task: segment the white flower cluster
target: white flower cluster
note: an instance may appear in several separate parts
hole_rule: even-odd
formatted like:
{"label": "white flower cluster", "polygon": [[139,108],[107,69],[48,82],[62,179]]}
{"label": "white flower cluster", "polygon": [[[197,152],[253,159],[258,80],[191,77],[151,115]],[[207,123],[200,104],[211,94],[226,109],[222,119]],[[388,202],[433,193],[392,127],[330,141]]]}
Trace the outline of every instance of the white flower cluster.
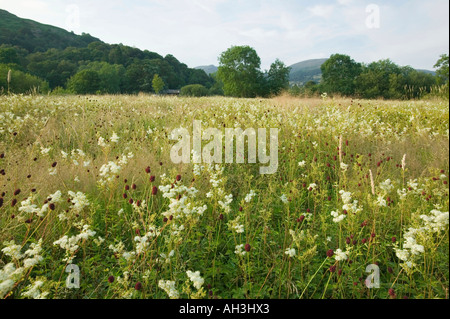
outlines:
{"label": "white flower cluster", "polygon": [[240,244],[235,247],[235,254],[237,254],[239,256],[243,256],[247,253],[246,252],[244,249],[244,244]]}
{"label": "white flower cluster", "polygon": [[192,272],[193,271],[188,271],[186,272],[189,278],[193,283],[194,286],[197,290],[201,289],[202,285],[204,284],[204,280],[200,275],[200,271]]}
{"label": "white flower cluster", "polygon": [[249,190],[251,191],[246,195],[245,199],[244,199],[246,203],[249,203],[256,194],[253,190]]}
{"label": "white flower cluster", "polygon": [[349,252],[344,252],[340,249],[338,249],[334,252],[335,260],[338,261],[344,261],[348,259],[347,253]]}
{"label": "white flower cluster", "polygon": [[288,204],[289,202],[287,196],[284,194],[283,193],[280,197],[281,201],[285,204]]}
{"label": "white flower cluster", "polygon": [[423,191],[423,189],[421,188],[419,188],[419,184],[417,180],[418,179],[416,179],[408,181],[407,186],[409,188],[398,189],[397,192],[398,196],[399,194],[399,199],[402,201],[406,200],[408,194],[420,195]]}
{"label": "white flower cluster", "polygon": [[240,221],[241,216],[237,216],[234,220],[230,220],[228,223],[228,225],[229,229],[239,234],[242,233],[244,233],[244,225],[241,224]]}
{"label": "white flower cluster", "polygon": [[229,214],[231,211],[230,203],[231,204],[233,200],[232,194],[226,195],[224,189],[225,184],[225,180],[221,177],[224,171],[224,167],[220,167],[218,164],[214,165],[208,164],[206,168],[210,175],[210,182],[213,189],[208,192],[207,197],[216,199],[218,204],[222,209],[225,214]]}
{"label": "white flower cluster", "polygon": [[59,246],[66,251],[65,258],[62,260],[70,264],[76,256],[76,252],[79,248],[78,243],[83,240],[87,240],[90,236],[91,237],[95,236],[96,232],[91,230],[89,225],[83,225],[81,232],[77,235],[69,237],[66,235],[54,242],[53,245]]}
{"label": "white flower cluster", "polygon": [[[357,199],[352,201],[352,196],[351,192],[347,192],[343,190],[340,191],[341,198],[343,203],[342,210],[347,212],[347,214],[353,213],[354,214],[361,213],[362,209],[358,204],[358,203]],[[337,211],[332,211],[331,214],[334,217],[333,220],[335,223],[339,223],[344,220],[347,216],[348,215],[338,213]]]}
{"label": "white flower cluster", "polygon": [[48,291],[41,291],[44,289],[42,289],[45,283],[46,283],[46,278],[42,278],[42,279],[33,281],[33,284],[29,285],[26,287],[26,291],[21,294],[23,297],[33,299],[46,299],[49,293]]}
{"label": "white flower cluster", "polygon": [[285,254],[292,258],[293,257],[296,255],[296,251],[295,248],[287,248],[285,252]]}
{"label": "white flower cluster", "polygon": [[[79,166],[81,161],[82,163],[83,161],[83,167],[87,167],[90,165],[90,161],[88,159],[87,161],[85,160],[86,154],[80,149],[76,149],[78,150],[72,150],[70,156],[74,165],[77,166]],[[68,159],[69,155],[67,152],[61,151],[61,154],[64,159]]]}
{"label": "white flower cluster", "polygon": [[207,209],[207,205],[199,206],[195,206],[194,200],[198,192],[198,190],[194,187],[189,187],[176,183],[175,184],[171,184],[159,186],[159,190],[163,193],[162,197],[170,199],[169,208],[166,212],[162,213],[166,218],[170,218],[171,216],[175,219],[180,219],[184,217],[191,216],[200,216]]}
{"label": "white flower cluster", "polygon": [[[1,250],[6,256],[10,256],[15,261],[5,265],[0,271],[0,298],[2,298],[13,289],[14,285],[27,273],[29,269],[33,267],[43,260],[43,258],[40,254],[42,250],[42,238],[36,243],[32,243],[26,251],[22,254],[20,245],[16,245],[14,241],[6,242],[4,243],[5,247]],[[16,267],[23,258],[23,266],[16,268]]]}
{"label": "white flower cluster", "polygon": [[179,297],[179,292],[176,290],[175,283],[174,281],[165,280],[161,280],[158,282],[158,286],[162,289],[168,294],[169,298],[174,299],[178,299]]}
{"label": "white flower cluster", "polygon": [[120,159],[116,161],[111,161],[106,164],[102,165],[100,169],[99,176],[101,177],[99,181],[98,182],[101,187],[108,185],[106,184],[110,184],[114,181],[121,171],[123,166],[127,164],[128,164],[128,160],[134,157],[134,153],[130,153],[127,155],[122,155]]}
{"label": "white flower cluster", "polygon": [[436,209],[431,211],[431,215],[420,215],[418,222],[423,224],[423,226],[416,228],[410,227],[403,237],[404,237],[403,248],[401,249],[396,245],[394,245],[394,250],[398,258],[404,262],[402,265],[407,271],[415,266],[414,262],[419,255],[425,253],[425,246],[435,233],[439,233],[447,228],[449,224],[449,212],[442,212]]}

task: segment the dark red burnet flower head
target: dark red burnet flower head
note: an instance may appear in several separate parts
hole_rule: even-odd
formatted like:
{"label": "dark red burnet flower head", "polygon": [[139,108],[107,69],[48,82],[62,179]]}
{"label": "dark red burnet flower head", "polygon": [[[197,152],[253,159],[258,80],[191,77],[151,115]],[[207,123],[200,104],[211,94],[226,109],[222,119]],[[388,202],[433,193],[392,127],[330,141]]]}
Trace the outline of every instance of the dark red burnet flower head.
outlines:
{"label": "dark red burnet flower head", "polygon": [[327,257],[331,258],[332,257],[334,256],[334,251],[331,249],[327,251]]}
{"label": "dark red burnet flower head", "polygon": [[181,179],[181,175],[177,175],[176,177],[176,181],[180,181]]}
{"label": "dark red burnet flower head", "polygon": [[155,180],[155,176],[151,176],[150,178],[150,182],[154,182]]}
{"label": "dark red burnet flower head", "polygon": [[245,247],[245,249],[248,253],[251,249],[251,248],[250,244],[246,244]]}
{"label": "dark red burnet flower head", "polygon": [[152,189],[152,195],[157,195],[158,189],[155,185]]}
{"label": "dark red burnet flower head", "polygon": [[15,195],[13,196],[16,196],[20,194],[21,192],[21,190],[20,189],[16,189],[13,194]]}
{"label": "dark red burnet flower head", "polygon": [[388,290],[388,292],[391,298],[395,298],[396,297],[395,290],[391,288],[391,289]]}
{"label": "dark red burnet flower head", "polygon": [[145,170],[145,171],[148,175],[151,171],[150,167],[147,167]]}
{"label": "dark red burnet flower head", "polygon": [[115,279],[114,276],[109,276],[108,278],[108,282],[111,283],[113,283]]}
{"label": "dark red burnet flower head", "polygon": [[135,290],[140,291],[142,288],[142,283],[141,282],[137,282],[135,286]]}

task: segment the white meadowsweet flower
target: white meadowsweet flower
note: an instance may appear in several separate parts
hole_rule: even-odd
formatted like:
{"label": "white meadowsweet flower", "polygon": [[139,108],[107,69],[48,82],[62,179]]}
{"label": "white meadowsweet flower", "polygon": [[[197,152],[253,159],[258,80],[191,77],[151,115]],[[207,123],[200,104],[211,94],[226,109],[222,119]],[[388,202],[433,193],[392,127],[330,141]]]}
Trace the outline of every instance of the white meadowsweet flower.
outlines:
{"label": "white meadowsweet flower", "polygon": [[194,287],[198,290],[201,288],[204,283],[204,279],[200,276],[200,271],[193,272],[191,271],[187,271],[187,274],[189,278],[193,283]]}
{"label": "white meadowsweet flower", "polygon": [[303,167],[306,166],[306,161],[302,160],[304,161],[302,161],[298,163],[299,167]]}
{"label": "white meadowsweet flower", "polygon": [[253,190],[250,190],[250,193],[246,195],[245,200],[244,198],[245,202],[249,203],[256,194]]}
{"label": "white meadowsweet flower", "polygon": [[34,198],[32,196],[21,202],[21,206],[18,210],[25,213],[30,214],[38,213],[41,210],[36,206],[38,205],[32,204],[32,202]]}
{"label": "white meadowsweet flower", "polygon": [[339,223],[345,219],[346,217],[346,215],[342,214],[337,213],[339,212],[333,211],[332,210],[331,214],[334,218],[333,217],[333,222],[338,223]]}
{"label": "white meadowsweet flower", "polygon": [[384,200],[384,196],[380,195],[379,195],[377,199],[376,204],[380,207],[387,207],[387,203],[385,199]]}
{"label": "white meadowsweet flower", "polygon": [[160,280],[158,283],[158,286],[162,289],[168,294],[169,298],[174,299],[178,299],[179,297],[179,293],[176,289],[175,285],[175,281],[164,280]]}
{"label": "white meadowsweet flower", "polygon": [[296,251],[295,248],[287,248],[285,252],[285,254],[292,258],[293,257],[296,255]]}
{"label": "white meadowsweet flower", "polygon": [[335,252],[335,260],[338,261],[344,261],[348,259],[346,258],[348,258],[346,253],[344,253],[341,249],[337,249]]}
{"label": "white meadowsweet flower", "polygon": [[282,194],[280,198],[281,200],[284,204],[288,204],[289,202],[287,196],[284,194]]}
{"label": "white meadowsweet flower", "polygon": [[48,148],[41,147],[41,155],[48,155],[48,153],[49,153],[51,149],[50,147]]}
{"label": "white meadowsweet flower", "polygon": [[340,163],[340,167],[343,171],[347,171],[349,166],[349,165],[342,162]]}
{"label": "white meadowsweet flower", "polygon": [[244,244],[240,244],[235,247],[235,254],[237,254],[239,256],[243,256],[247,253],[246,252],[244,249]]}
{"label": "white meadowsweet flower", "polygon": [[106,147],[107,145],[104,138],[103,137],[99,137],[98,141],[98,145],[101,147]]}
{"label": "white meadowsweet flower", "polygon": [[110,139],[110,141],[114,143],[118,143],[119,139],[119,137],[114,131],[113,134]]}

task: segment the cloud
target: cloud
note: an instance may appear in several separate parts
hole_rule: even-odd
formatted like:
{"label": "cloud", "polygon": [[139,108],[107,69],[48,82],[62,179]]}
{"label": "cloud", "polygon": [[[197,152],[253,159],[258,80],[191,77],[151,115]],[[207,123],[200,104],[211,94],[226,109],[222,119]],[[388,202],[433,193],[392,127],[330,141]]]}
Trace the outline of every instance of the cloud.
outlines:
{"label": "cloud", "polygon": [[262,68],[266,70],[277,57],[289,65],[305,59],[327,57],[334,53],[344,53],[361,62],[370,62],[388,57],[401,64],[431,69],[440,54],[448,52],[448,0],[376,1],[380,9],[380,29],[369,29],[366,24],[367,14],[366,9],[370,2],[349,0],[323,0],[312,5],[309,0],[141,0],[136,1],[114,0],[102,1],[75,0],[0,0],[0,7],[22,17],[65,28],[68,17],[67,6],[74,3],[79,7],[80,25],[76,31],[89,33],[109,43],[120,43],[156,52],[162,55],[171,54],[192,68],[198,65],[217,64],[218,55],[233,45],[250,45],[256,49],[262,60]]}
{"label": "cloud", "polygon": [[335,10],[335,6],[333,5],[315,5],[317,6],[309,7],[307,10],[314,16],[325,18],[328,18],[333,14]]}

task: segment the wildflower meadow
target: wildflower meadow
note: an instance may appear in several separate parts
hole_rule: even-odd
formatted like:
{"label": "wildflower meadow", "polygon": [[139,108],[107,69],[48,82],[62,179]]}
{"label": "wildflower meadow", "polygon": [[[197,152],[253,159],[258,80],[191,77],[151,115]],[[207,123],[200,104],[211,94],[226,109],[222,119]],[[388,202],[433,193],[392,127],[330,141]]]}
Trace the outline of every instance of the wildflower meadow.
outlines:
{"label": "wildflower meadow", "polygon": [[[140,94],[135,96],[62,96],[0,95],[0,299],[39,298],[62,299],[447,299],[449,285],[449,117],[448,100],[398,101],[335,99],[328,97],[306,99],[289,97],[262,99],[164,97]],[[194,122],[224,133],[227,129],[268,129],[278,129],[277,148],[266,147],[266,155],[277,155],[277,167],[268,174],[261,174],[261,161],[251,162],[246,148],[233,148],[244,161],[194,161],[174,163],[170,154],[177,142],[171,135],[172,130],[184,128],[192,134]],[[210,154],[206,138],[199,143],[203,154]],[[227,147],[223,136],[223,143],[211,150],[215,153]],[[189,160],[197,156],[194,145],[188,151]]]}

